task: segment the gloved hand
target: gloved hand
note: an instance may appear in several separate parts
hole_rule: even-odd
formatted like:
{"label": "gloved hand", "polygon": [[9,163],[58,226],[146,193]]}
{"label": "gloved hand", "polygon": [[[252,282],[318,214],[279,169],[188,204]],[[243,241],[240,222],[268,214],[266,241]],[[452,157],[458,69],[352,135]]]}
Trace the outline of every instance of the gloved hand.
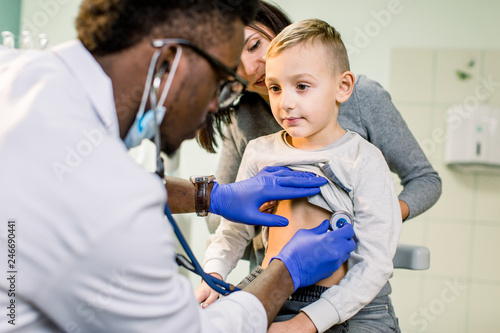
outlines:
{"label": "gloved hand", "polygon": [[285,264],[292,278],[294,285],[294,291],[301,287],[309,286],[323,279],[328,277],[342,265],[348,258],[350,254],[355,248],[355,243],[353,239],[354,233],[352,225],[346,224],[337,230],[327,232],[329,227],[329,221],[325,220],[322,224],[313,229],[307,230],[303,229],[299,230],[283,248],[279,254],[270,260],[279,259]]}
{"label": "gloved hand", "polygon": [[256,175],[250,179],[230,184],[226,184],[222,185],[215,182],[211,192],[209,212],[220,215],[231,221],[252,225],[275,226],[287,226],[288,220],[282,216],[269,214],[260,212],[259,209],[264,203],[273,200],[283,200],[311,196],[320,193],[319,186],[325,185],[327,182],[325,178],[317,177],[312,173],[293,171],[287,167],[267,167],[263,169]]}

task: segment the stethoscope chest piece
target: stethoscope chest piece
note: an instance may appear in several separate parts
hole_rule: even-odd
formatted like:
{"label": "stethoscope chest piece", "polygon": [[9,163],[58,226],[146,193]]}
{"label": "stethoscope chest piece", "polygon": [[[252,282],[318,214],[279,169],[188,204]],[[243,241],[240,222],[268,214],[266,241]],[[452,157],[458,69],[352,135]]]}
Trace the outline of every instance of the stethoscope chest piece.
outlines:
{"label": "stethoscope chest piece", "polygon": [[332,230],[336,230],[340,228],[346,224],[347,223],[352,225],[353,221],[353,220],[352,216],[348,213],[344,211],[338,211],[331,215],[332,216],[330,220],[330,227]]}

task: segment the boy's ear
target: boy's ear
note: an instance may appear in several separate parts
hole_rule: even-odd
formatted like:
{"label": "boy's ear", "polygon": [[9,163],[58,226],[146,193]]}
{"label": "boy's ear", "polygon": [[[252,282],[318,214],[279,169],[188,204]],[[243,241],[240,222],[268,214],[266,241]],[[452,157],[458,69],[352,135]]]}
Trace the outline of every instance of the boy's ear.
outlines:
{"label": "boy's ear", "polygon": [[344,72],[339,76],[338,81],[337,102],[342,103],[346,102],[349,98],[351,95],[353,91],[355,81],[355,77],[353,73],[349,71],[345,71],[347,72]]}

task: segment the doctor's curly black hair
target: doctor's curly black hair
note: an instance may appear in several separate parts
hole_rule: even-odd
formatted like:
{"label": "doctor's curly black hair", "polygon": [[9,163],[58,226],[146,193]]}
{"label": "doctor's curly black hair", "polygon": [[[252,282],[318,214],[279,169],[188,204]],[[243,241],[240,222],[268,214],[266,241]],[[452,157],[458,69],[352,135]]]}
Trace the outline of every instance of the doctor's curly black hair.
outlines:
{"label": "doctor's curly black hair", "polygon": [[76,26],[78,37],[86,48],[94,55],[101,56],[122,51],[136,44],[145,38],[150,38],[154,34],[159,38],[185,38],[201,47],[205,47],[227,39],[234,32],[231,26],[236,20],[240,20],[246,25],[253,21],[257,8],[257,0],[83,0],[76,21]]}

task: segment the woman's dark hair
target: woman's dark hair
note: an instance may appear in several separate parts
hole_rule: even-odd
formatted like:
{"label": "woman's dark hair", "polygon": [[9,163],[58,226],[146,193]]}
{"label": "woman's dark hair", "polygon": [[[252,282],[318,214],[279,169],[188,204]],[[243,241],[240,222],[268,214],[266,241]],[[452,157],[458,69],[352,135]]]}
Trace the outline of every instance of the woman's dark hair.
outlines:
{"label": "woman's dark hair", "polygon": [[260,33],[270,40],[274,39],[272,37],[259,26],[263,26],[270,30],[275,36],[279,34],[283,29],[292,23],[288,16],[277,6],[260,0],[258,6],[258,10],[254,21],[247,25]]}
{"label": "woman's dark hair", "polygon": [[[215,1],[207,0],[83,0],[76,21],[76,26],[78,37],[86,48],[94,55],[105,55],[119,52],[133,46],[146,38],[156,35],[166,38],[170,37],[187,39],[201,47],[209,45],[215,41],[223,40],[235,31],[229,26],[238,19],[246,25],[252,22],[257,8],[257,0],[236,1],[232,0],[219,0]],[[211,33],[207,34],[207,29],[210,29]]]}
{"label": "woman's dark hair", "polygon": [[[292,23],[288,16],[277,6],[262,0],[259,0],[257,13],[254,20],[246,26],[260,33],[271,41],[274,37],[270,35],[260,27],[263,26],[272,32],[276,36],[286,27]],[[218,133],[224,140],[223,129],[223,125],[227,125],[231,123],[231,117],[232,113],[237,111],[239,102],[237,104],[227,108],[218,110],[216,114],[207,117],[206,126],[198,132],[197,139],[198,143],[207,151],[211,153],[215,153],[218,146],[216,139]],[[247,99],[246,92],[239,101],[241,102]],[[251,98],[255,98],[255,94],[252,94]]]}

